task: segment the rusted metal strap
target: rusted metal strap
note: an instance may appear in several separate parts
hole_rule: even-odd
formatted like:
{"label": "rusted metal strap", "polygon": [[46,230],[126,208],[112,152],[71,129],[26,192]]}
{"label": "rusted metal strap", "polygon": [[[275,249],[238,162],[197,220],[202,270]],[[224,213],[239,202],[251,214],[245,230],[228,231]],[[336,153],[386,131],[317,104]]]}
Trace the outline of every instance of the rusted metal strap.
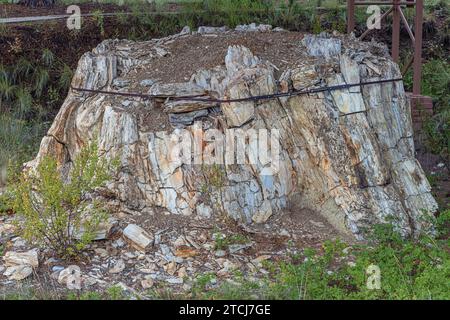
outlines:
{"label": "rusted metal strap", "polygon": [[72,90],[80,92],[96,93],[121,96],[142,98],[143,99],[156,99],[178,101],[206,102],[219,104],[226,103],[266,100],[276,99],[278,98],[312,94],[336,90],[340,90],[355,87],[362,87],[362,86],[403,81],[403,78],[396,78],[392,79],[385,79],[349,84],[345,84],[300,90],[292,90],[287,92],[283,92],[265,95],[253,96],[243,98],[229,99],[206,98],[199,95],[185,96],[152,95],[148,94],[125,92],[100,90],[71,87]]}

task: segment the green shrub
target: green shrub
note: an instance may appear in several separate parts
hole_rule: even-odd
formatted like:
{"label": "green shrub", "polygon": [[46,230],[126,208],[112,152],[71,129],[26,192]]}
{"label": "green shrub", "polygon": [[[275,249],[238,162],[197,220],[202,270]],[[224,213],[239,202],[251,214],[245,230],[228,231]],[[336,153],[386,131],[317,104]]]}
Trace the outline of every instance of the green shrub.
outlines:
{"label": "green shrub", "polygon": [[34,71],[34,67],[32,63],[22,56],[17,62],[14,67],[13,74],[12,73],[13,78],[15,81],[19,81],[25,79],[31,75]]}
{"label": "green shrub", "polygon": [[[450,85],[450,63],[444,60],[432,59],[423,64],[422,69],[422,87],[421,94],[432,97],[440,106],[448,106],[450,99],[450,93],[449,89]],[[404,78],[405,85],[408,90],[412,90],[412,70],[410,69]]]}
{"label": "green shrub", "polygon": [[214,249],[217,250],[227,250],[230,245],[239,244],[246,244],[251,243],[251,239],[245,236],[240,234],[236,234],[227,236],[219,232],[216,233],[215,245]]}
{"label": "green shrub", "polygon": [[429,61],[423,65],[423,73],[422,94],[427,95],[433,97],[437,99],[439,103],[444,104],[448,104],[450,100],[450,63],[443,60],[438,60],[434,59]]}
{"label": "green shrub", "polygon": [[96,143],[92,143],[83,148],[74,161],[69,176],[68,182],[63,181],[56,160],[47,156],[42,159],[35,173],[30,172],[22,174],[10,189],[12,194],[11,205],[17,216],[17,223],[24,238],[38,245],[51,249],[59,256],[69,258],[74,256],[93,240],[94,232],[100,223],[106,219],[106,213],[97,201],[89,201],[89,195],[97,188],[102,186],[109,178],[108,174],[110,167],[98,154],[98,148]]}
{"label": "green shrub", "polygon": [[[431,152],[441,156],[443,161],[450,166],[450,76],[450,64],[444,60],[433,59],[423,64],[422,87],[422,94],[428,96],[432,97],[435,103],[434,108],[434,116],[430,116],[424,115],[425,119],[423,128],[425,135],[425,139],[426,145]],[[405,76],[405,85],[410,91],[412,88],[412,74],[411,70]]]}
{"label": "green shrub", "polygon": [[125,300],[126,298],[126,296],[122,287],[118,285],[116,285],[109,287],[106,291],[107,299],[110,300]]}
{"label": "green shrub", "polygon": [[45,66],[50,67],[52,66],[55,60],[55,57],[52,51],[47,48],[45,49],[44,49],[42,53],[41,58],[42,61]]}
{"label": "green shrub", "polygon": [[0,103],[3,99],[5,101],[9,101],[13,98],[15,93],[16,87],[8,77],[2,76],[0,78]]}
{"label": "green shrub", "polygon": [[103,12],[102,11],[97,9],[92,12],[93,18],[99,29],[101,36],[103,36],[105,35],[104,22]]}
{"label": "green shrub", "polygon": [[21,88],[20,86],[16,92],[16,107],[14,111],[14,115],[19,119],[23,119],[26,114],[31,110],[33,102],[33,99],[30,93],[26,88]]}
{"label": "green shrub", "polygon": [[[403,239],[389,223],[374,227],[372,240],[367,244],[349,246],[339,241],[325,241],[320,250],[304,249],[302,253],[293,255],[291,261],[275,262],[267,262],[262,265],[269,273],[268,277],[259,282],[249,280],[243,275],[232,280],[240,284],[238,286],[226,283],[216,288],[208,290],[205,288],[197,293],[203,298],[216,299],[338,299],[450,299],[450,260],[448,243],[444,240],[434,239],[425,235],[418,239]],[[368,267],[372,265],[378,266],[380,271],[380,289],[373,289],[367,286],[369,274]],[[439,217],[437,227],[439,234],[449,234],[449,215],[447,211]]]}
{"label": "green shrub", "polygon": [[42,67],[38,67],[35,71],[34,76],[34,87],[35,97],[40,98],[44,92],[44,90],[47,86],[48,82],[50,81],[50,77],[49,72],[46,68]]}
{"label": "green shrub", "polygon": [[73,75],[73,72],[71,68],[66,64],[65,64],[60,68],[59,73],[60,71],[59,85],[60,89],[67,90],[69,87],[71,83]]}
{"label": "green shrub", "polygon": [[433,153],[441,156],[442,160],[446,162],[447,166],[450,166],[450,109],[448,106],[445,110],[439,111],[434,115],[425,119],[423,126],[424,131],[426,135],[425,137],[427,146],[429,150]]}
{"label": "green shrub", "polygon": [[450,235],[450,208],[446,210],[442,211],[439,215],[436,220],[436,225],[437,231],[439,236],[448,238]]}
{"label": "green shrub", "polygon": [[47,129],[48,124],[36,121],[28,122],[14,118],[9,113],[0,114],[0,185],[6,183],[4,173],[6,172],[6,168],[9,167],[8,174],[13,173],[18,171],[24,162],[31,160],[32,156],[37,150],[42,136],[48,128]]}

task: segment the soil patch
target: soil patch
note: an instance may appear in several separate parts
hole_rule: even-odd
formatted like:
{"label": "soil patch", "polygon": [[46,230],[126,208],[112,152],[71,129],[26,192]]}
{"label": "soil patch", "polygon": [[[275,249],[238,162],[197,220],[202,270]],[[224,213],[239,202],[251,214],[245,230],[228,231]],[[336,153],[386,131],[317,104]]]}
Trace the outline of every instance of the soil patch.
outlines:
{"label": "soil patch", "polygon": [[181,38],[165,46],[170,53],[165,56],[156,58],[152,62],[151,69],[147,70],[141,76],[144,78],[151,78],[167,83],[183,82],[188,81],[192,74],[196,71],[202,69],[207,69],[224,64],[224,59],[229,46],[237,45],[241,45],[250,49],[254,55],[275,65],[279,77],[282,71],[295,65],[301,56],[299,43],[303,37],[303,33],[295,32],[281,32],[259,33],[261,32],[249,33],[230,32],[228,33],[223,33],[203,35],[194,35]]}

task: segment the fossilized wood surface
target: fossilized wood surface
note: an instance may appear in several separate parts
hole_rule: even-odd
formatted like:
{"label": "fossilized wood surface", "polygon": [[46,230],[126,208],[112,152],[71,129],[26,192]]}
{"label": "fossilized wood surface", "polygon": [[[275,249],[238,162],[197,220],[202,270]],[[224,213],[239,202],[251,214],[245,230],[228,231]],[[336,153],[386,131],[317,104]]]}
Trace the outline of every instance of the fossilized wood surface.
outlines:
{"label": "fossilized wood surface", "polygon": [[[409,106],[401,81],[306,95],[259,101],[222,104],[219,108],[199,103],[176,103],[71,91],[42,144],[38,156],[29,166],[35,167],[44,154],[55,155],[66,173],[81,147],[97,135],[106,157],[120,157],[121,166],[116,178],[108,186],[122,207],[145,213],[155,207],[161,207],[173,214],[209,216],[220,212],[245,222],[262,222],[287,206],[290,201],[299,201],[302,207],[311,209],[324,216],[339,230],[360,237],[365,227],[384,221],[389,216],[395,217],[396,226],[406,234],[417,232],[423,228],[422,215],[434,212],[438,206],[430,193],[430,186],[414,154],[413,136]],[[299,44],[301,54],[292,69],[284,70],[278,78],[271,63],[260,59],[244,46],[230,46],[223,65],[207,70],[197,70],[186,83],[154,83],[150,80],[139,87],[135,70],[151,68],[155,56],[168,54],[163,44],[189,35],[185,32],[171,37],[145,42],[107,40],[81,58],[72,83],[76,88],[129,91],[128,87],[139,88],[153,94],[168,95],[209,95],[223,99],[269,94],[293,88],[297,89],[400,77],[398,66],[389,59],[386,48],[374,43],[362,43],[350,38],[338,36],[332,38],[308,36]],[[203,126],[223,130],[232,127],[260,129],[278,129],[280,133],[281,159],[279,170],[275,175],[263,175],[270,163],[260,160],[255,164],[224,166],[220,187],[212,187],[213,169],[194,165],[182,165],[167,158],[173,145],[160,138],[161,131],[187,129],[193,135],[198,128],[191,122],[196,118],[203,120]],[[184,116],[175,127],[149,124],[148,118],[175,119]]]}

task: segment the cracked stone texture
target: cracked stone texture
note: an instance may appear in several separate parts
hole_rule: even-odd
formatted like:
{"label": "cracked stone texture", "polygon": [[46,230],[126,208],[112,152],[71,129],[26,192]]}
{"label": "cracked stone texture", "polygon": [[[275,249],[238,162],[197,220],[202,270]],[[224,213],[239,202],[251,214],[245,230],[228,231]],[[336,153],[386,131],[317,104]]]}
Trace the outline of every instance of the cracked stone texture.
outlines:
{"label": "cracked stone texture", "polygon": [[[228,128],[249,129],[279,129],[281,158],[278,172],[272,176],[264,174],[270,164],[268,159],[258,159],[255,164],[222,166],[218,169],[213,166],[185,165],[171,160],[169,154],[177,142],[162,139],[161,127],[169,131],[185,129],[193,136],[200,129],[196,124],[158,127],[147,120],[161,115],[167,119],[176,113],[197,111],[203,107],[200,103],[178,103],[82,92],[70,91],[52,126],[43,140],[37,158],[27,165],[33,169],[46,153],[55,156],[67,175],[72,161],[85,143],[97,137],[105,156],[110,158],[118,156],[121,162],[120,170],[107,187],[120,203],[120,207],[142,212],[159,206],[172,214],[197,215],[207,218],[212,214],[225,214],[247,223],[262,223],[288,206],[290,201],[297,201],[299,206],[323,215],[338,230],[362,239],[365,228],[393,216],[396,227],[404,234],[415,234],[426,227],[423,216],[436,211],[437,205],[430,192],[430,186],[420,165],[415,159],[409,102],[406,98],[402,81],[255,102],[223,103],[218,113],[201,114],[204,126],[221,130]],[[272,64],[257,57],[244,46],[230,46],[223,64],[212,69],[197,70],[186,83],[155,83],[142,91],[160,95],[201,95],[224,99],[269,94],[288,90],[400,77],[399,67],[388,56],[386,48],[375,43],[362,43],[346,36],[306,36],[301,44],[303,55],[296,67],[284,71],[278,79]],[[183,33],[171,37],[143,42],[123,40],[107,40],[81,58],[71,86],[91,89],[127,91],[128,83],[139,85],[134,73],[141,68],[151,68],[154,57],[169,54],[163,45],[187,34]],[[250,153],[256,152],[254,144],[249,146]],[[208,111],[212,105],[204,104]]]}

